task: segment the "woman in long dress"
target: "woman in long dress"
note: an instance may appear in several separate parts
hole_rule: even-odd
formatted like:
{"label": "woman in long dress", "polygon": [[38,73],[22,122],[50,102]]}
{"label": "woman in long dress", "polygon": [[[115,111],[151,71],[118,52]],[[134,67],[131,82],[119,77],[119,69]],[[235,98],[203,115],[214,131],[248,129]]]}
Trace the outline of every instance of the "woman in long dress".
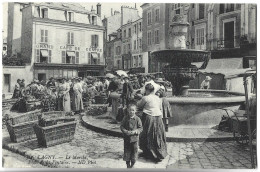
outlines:
{"label": "woman in long dress", "polygon": [[62,111],[69,112],[71,111],[70,98],[69,92],[70,88],[68,83],[66,83],[64,77],[61,81],[61,82],[58,87],[58,111]]}
{"label": "woman in long dress", "polygon": [[140,149],[143,150],[144,155],[145,155],[152,158],[156,161],[160,161],[166,157],[167,156],[166,135],[164,126],[162,118],[162,101],[158,96],[153,93],[154,91],[154,86],[150,83],[148,83],[145,87],[145,95],[137,104],[138,109],[142,109],[143,113],[142,117],[143,129],[142,133],[140,135]]}
{"label": "woman in long dress", "polygon": [[80,80],[81,79],[77,78],[75,79],[75,83],[73,87],[74,93],[74,109],[75,107],[74,111],[77,113],[79,113],[84,110],[82,96],[83,90],[81,85]]}

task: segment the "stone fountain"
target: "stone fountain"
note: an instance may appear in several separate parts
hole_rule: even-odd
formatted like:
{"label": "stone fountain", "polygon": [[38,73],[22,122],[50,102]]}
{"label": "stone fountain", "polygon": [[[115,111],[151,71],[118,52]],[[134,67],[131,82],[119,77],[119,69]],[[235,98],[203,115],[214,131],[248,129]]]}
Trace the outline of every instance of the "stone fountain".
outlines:
{"label": "stone fountain", "polygon": [[[189,89],[189,81],[195,78],[199,69],[205,68],[210,58],[210,53],[206,51],[186,49],[186,37],[189,24],[181,17],[177,15],[173,18],[173,22],[170,26],[169,39],[169,49],[156,51],[152,52],[151,55],[154,59],[168,65],[164,66],[163,73],[166,79],[172,83],[172,97],[167,97],[168,100],[171,106],[173,117],[169,119],[169,124],[174,126],[179,125],[200,125],[204,126],[209,125],[217,125],[220,121],[225,112],[218,109],[229,107],[236,109],[239,105],[245,101],[244,94],[222,90],[211,90]],[[194,62],[203,62],[202,66],[199,68],[191,63]]]}
{"label": "stone fountain", "polygon": [[201,66],[204,67],[206,66],[210,57],[210,53],[206,51],[190,50],[186,50],[186,37],[189,23],[185,22],[183,18],[177,15],[173,18],[173,22],[170,26],[169,39],[169,49],[165,50],[157,51],[151,53],[151,56],[156,60],[160,62],[167,63],[163,70],[164,75],[166,79],[172,83],[172,94],[176,96],[183,95],[187,94],[188,84],[189,86],[189,81],[194,79],[198,70],[197,66],[190,64],[195,61],[197,62],[201,61],[205,63]]}

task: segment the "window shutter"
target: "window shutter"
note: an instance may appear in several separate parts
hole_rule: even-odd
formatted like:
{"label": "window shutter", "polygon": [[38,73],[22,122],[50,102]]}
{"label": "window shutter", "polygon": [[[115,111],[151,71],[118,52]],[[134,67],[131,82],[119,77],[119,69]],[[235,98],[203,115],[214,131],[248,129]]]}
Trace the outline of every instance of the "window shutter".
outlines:
{"label": "window shutter", "polygon": [[51,63],[52,50],[49,50],[49,63]]}
{"label": "window shutter", "polygon": [[94,46],[94,41],[95,37],[94,36],[96,35],[91,35],[91,46]]}
{"label": "window shutter", "polygon": [[97,53],[98,57],[98,61],[97,64],[100,64],[100,53]]}
{"label": "window shutter", "polygon": [[62,51],[62,63],[66,63],[66,51]]}
{"label": "window shutter", "polygon": [[41,30],[41,42],[44,42],[44,30]]}
{"label": "window shutter", "polygon": [[38,49],[36,49],[36,62],[39,63],[40,61],[40,50]]}
{"label": "window shutter", "polygon": [[74,13],[72,11],[71,16],[71,22],[75,21],[74,20]]}
{"label": "window shutter", "polygon": [[98,35],[96,35],[96,47],[98,47],[99,43]]}
{"label": "window shutter", "polygon": [[79,64],[79,52],[76,52],[76,64]]}
{"label": "window shutter", "polygon": [[75,56],[70,57],[72,58],[72,64],[75,64]]}
{"label": "window shutter", "polygon": [[65,20],[68,21],[68,12],[66,10],[64,13],[65,17]]}
{"label": "window shutter", "polygon": [[48,41],[48,30],[45,30],[45,43],[49,42]]}
{"label": "window shutter", "polygon": [[88,53],[88,64],[91,64],[91,53]]}
{"label": "window shutter", "polygon": [[74,34],[75,33],[71,32],[71,44],[74,44]]}
{"label": "window shutter", "polygon": [[70,44],[70,32],[68,32],[67,35],[67,44]]}

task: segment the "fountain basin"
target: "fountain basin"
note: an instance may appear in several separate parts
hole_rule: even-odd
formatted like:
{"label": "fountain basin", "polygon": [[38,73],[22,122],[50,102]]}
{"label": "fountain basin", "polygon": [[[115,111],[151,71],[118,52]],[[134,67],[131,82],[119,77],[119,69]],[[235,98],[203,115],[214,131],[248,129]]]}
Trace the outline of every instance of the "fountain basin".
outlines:
{"label": "fountain basin", "polygon": [[192,89],[188,89],[188,96],[184,97],[166,97],[170,104],[173,117],[169,118],[169,125],[175,126],[180,125],[215,125],[219,124],[221,118],[226,112],[219,109],[229,107],[233,109],[237,109],[244,101],[245,103],[245,98],[244,94],[235,92],[230,92],[223,90],[210,90]]}

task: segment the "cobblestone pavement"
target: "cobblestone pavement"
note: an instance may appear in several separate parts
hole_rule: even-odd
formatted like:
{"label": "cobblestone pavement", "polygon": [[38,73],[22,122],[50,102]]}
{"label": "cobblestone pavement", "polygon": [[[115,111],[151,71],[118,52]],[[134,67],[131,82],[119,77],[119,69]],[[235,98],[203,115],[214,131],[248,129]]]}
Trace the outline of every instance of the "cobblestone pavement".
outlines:
{"label": "cobblestone pavement", "polygon": [[[125,168],[125,163],[122,159],[123,151],[123,139],[98,133],[85,128],[79,123],[77,126],[74,140],[70,142],[46,148],[39,148],[36,140],[20,143],[11,143],[6,129],[3,130],[3,147],[19,153],[31,159],[35,160],[46,167],[73,168]],[[167,143],[169,155],[161,162],[155,163],[142,157],[140,157],[135,167],[140,168],[204,168],[208,169],[215,168],[250,168],[250,156],[248,147],[242,147],[233,141],[226,141],[224,142],[189,142],[185,143],[179,142],[171,142]]]}

